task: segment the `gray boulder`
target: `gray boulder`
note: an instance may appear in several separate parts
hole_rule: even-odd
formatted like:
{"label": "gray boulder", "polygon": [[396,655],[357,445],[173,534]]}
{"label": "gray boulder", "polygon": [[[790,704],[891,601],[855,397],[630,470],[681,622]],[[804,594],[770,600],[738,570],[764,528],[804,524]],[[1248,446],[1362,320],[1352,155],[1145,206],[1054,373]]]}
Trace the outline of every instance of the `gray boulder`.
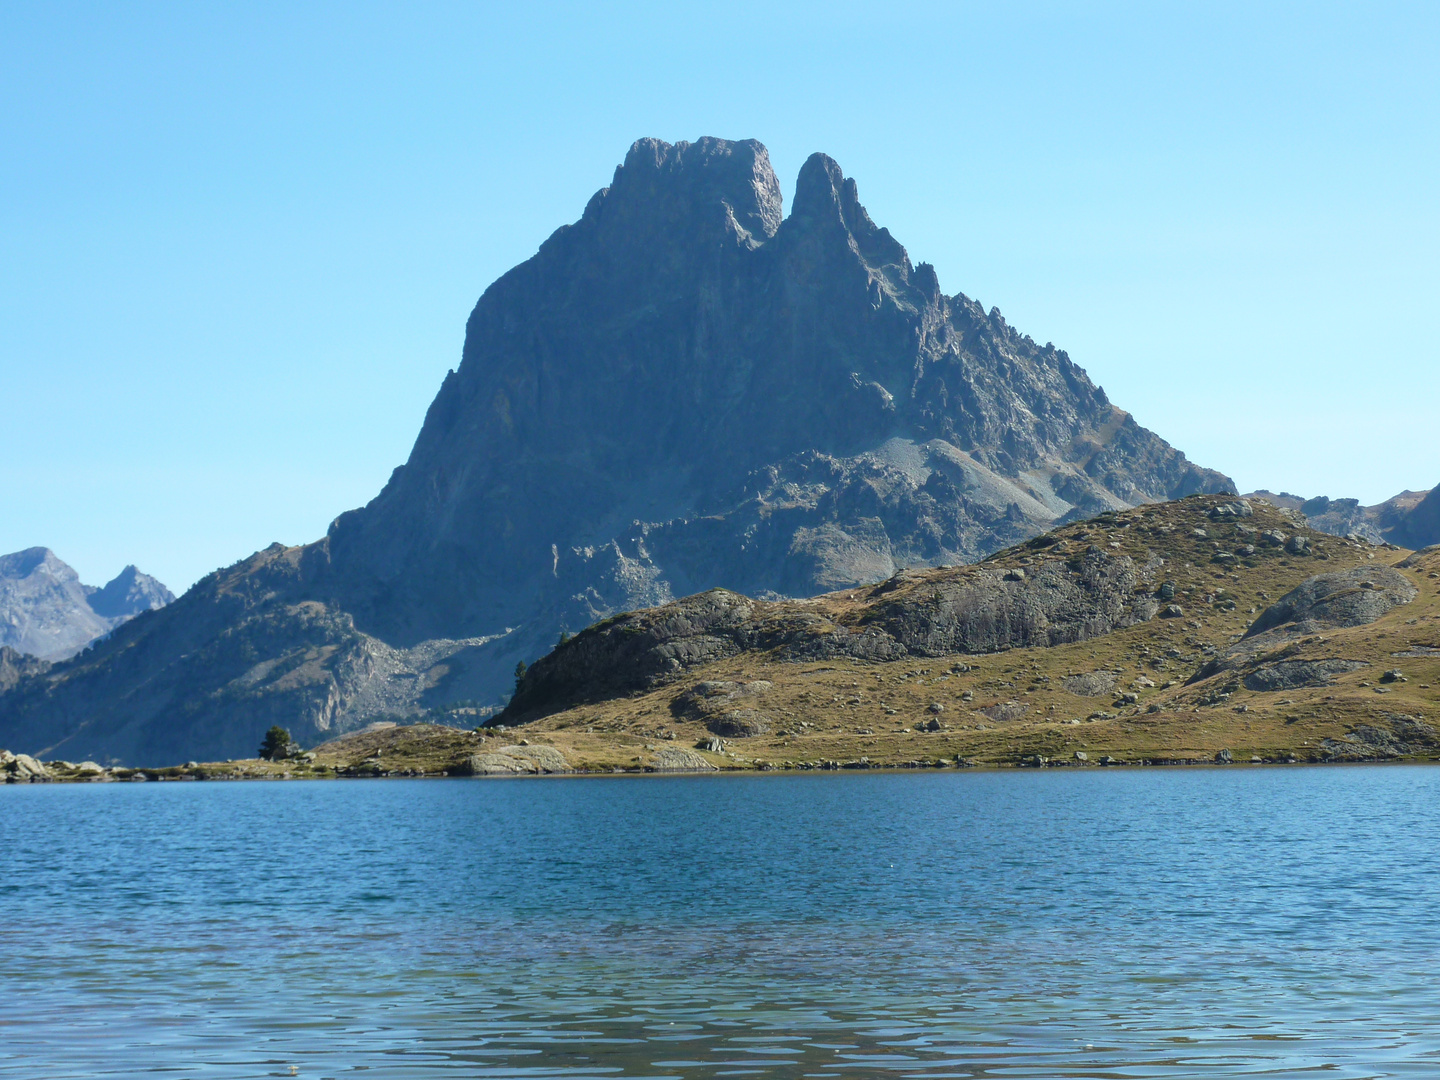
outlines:
{"label": "gray boulder", "polygon": [[1333,676],[1368,667],[1368,662],[1334,658],[1313,660],[1288,660],[1262,665],[1247,673],[1242,681],[1248,690],[1263,692],[1325,687],[1333,684]]}
{"label": "gray boulder", "polygon": [[1401,573],[1388,567],[1372,566],[1333,572],[1312,577],[1265,610],[1247,630],[1246,637],[1252,637],[1288,623],[1309,622],[1320,628],[1360,626],[1375,621],[1396,607],[1411,602],[1418,594],[1416,587]]}
{"label": "gray boulder", "polygon": [[658,772],[703,772],[716,771],[716,767],[699,754],[682,748],[672,748],[666,747],[657,752],[651,767]]}
{"label": "gray boulder", "polygon": [[1113,672],[1099,671],[1063,677],[1060,683],[1066,692],[1083,697],[1093,697],[1107,695],[1113,692],[1117,683],[1117,677]]}
{"label": "gray boulder", "polygon": [[37,759],[25,753],[13,754],[4,751],[0,756],[0,768],[4,771],[5,779],[9,782],[37,782],[50,780],[52,776],[48,769]]}
{"label": "gray boulder", "polygon": [[1385,715],[1383,724],[1358,724],[1341,739],[1326,739],[1320,745],[1328,761],[1354,761],[1381,760],[1419,754],[1432,754],[1440,745],[1440,732],[1423,718],[1393,713]]}
{"label": "gray boulder", "polygon": [[452,770],[456,775],[483,776],[567,773],[572,770],[562,753],[553,747],[537,745],[511,745],[471,755],[458,767]]}
{"label": "gray boulder", "polygon": [[707,728],[716,735],[731,738],[745,738],[768,734],[774,730],[773,721],[765,714],[755,709],[744,708],[728,710],[717,714],[707,719]]}

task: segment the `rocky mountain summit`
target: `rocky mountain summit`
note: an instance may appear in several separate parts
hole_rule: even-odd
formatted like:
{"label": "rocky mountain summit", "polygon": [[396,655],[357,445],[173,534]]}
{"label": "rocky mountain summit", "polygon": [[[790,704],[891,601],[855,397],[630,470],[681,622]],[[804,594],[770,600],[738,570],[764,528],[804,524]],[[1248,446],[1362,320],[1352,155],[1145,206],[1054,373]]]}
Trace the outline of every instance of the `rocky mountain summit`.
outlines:
{"label": "rocky mountain summit", "polygon": [[936,273],[869,218],[853,181],[822,153],[804,163],[789,216],[765,148],[756,142],[639,140],[576,222],[558,229],[531,258],[490,285],[469,317],[461,363],[442,383],[409,458],[368,506],[339,516],[324,539],[302,548],[272,548],[205,580],[157,619],[0,697],[0,737],[15,746],[62,747],[69,756],[225,757],[244,752],[277,716],[305,742],[463,698],[498,708],[511,688],[514,664],[546,654],[556,639],[610,615],[721,587],[774,601],[884,580],[903,568],[968,563],[1055,525],[1119,507],[1235,489],[1226,476],[1198,467],[1111,402],[1062,349],[1037,343],[967,296],[942,292]]}
{"label": "rocky mountain summit", "polygon": [[48,661],[64,660],[140,613],[166,606],[174,597],[162,583],[130,565],[101,589],[81,583],[75,571],[47,548],[35,547],[0,557],[0,647]]}

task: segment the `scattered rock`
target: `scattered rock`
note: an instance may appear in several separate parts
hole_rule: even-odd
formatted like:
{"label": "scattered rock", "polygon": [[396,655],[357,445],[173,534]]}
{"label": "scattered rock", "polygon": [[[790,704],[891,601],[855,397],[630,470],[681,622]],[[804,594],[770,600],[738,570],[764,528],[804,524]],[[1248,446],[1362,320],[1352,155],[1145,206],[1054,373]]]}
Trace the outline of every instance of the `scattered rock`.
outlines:
{"label": "scattered rock", "polygon": [[1063,677],[1061,681],[1062,688],[1068,693],[1084,697],[1094,697],[1109,694],[1116,688],[1117,676],[1113,673],[1104,670]]}
{"label": "scattered rock", "polygon": [[1230,749],[1222,749],[1216,754],[1214,759],[1217,764],[1228,764],[1232,763],[1232,755]]}
{"label": "scattered rock", "polygon": [[1172,603],[1164,607],[1159,613],[1160,618],[1169,619],[1183,617],[1184,611],[1181,606]]}

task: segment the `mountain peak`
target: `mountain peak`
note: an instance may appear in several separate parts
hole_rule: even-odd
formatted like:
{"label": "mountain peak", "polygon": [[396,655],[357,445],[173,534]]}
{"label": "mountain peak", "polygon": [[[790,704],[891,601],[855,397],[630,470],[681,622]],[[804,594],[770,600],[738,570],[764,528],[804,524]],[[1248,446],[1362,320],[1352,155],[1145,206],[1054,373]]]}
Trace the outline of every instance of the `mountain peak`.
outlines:
{"label": "mountain peak", "polygon": [[754,140],[733,141],[705,136],[693,143],[684,141],[672,144],[653,138],[642,138],[632,144],[623,164],[617,168],[610,187],[598,193],[587,209],[586,218],[618,215],[633,227],[667,230],[671,232],[732,221],[737,235],[756,247],[775,235],[784,216],[781,190],[764,145]]}
{"label": "mountain peak", "polygon": [[0,645],[49,661],[67,658],[140,612],[163,606],[174,598],[166,586],[130,566],[102,590],[82,584],[76,571],[47,548],[34,547],[0,557]]}
{"label": "mountain peak", "polygon": [[91,608],[100,616],[112,619],[123,619],[163,607],[174,600],[174,596],[169,589],[153,577],[140,571],[133,564],[127,566],[111,581],[103,587],[91,593],[89,599]]}
{"label": "mountain peak", "polygon": [[43,567],[53,575],[68,579],[79,580],[72,568],[57,557],[50,548],[37,546],[0,556],[0,579],[15,579],[27,577]]}
{"label": "mountain peak", "polygon": [[[885,579],[901,568],[969,563],[1059,523],[1124,506],[1234,488],[1228,478],[1200,468],[1116,407],[1061,350],[1040,346],[962,296],[945,297],[931,266],[913,267],[904,247],[865,211],[856,182],[821,153],[802,168],[793,213],[783,220],[780,187],[762,143],[705,138],[690,143],[641,138],[579,217],[487,288],[469,317],[460,365],[443,380],[408,459],[369,505],[338,516],[324,541],[247,560],[201,583],[165,611],[129,623],[87,661],[0,709],[0,731],[72,728],[75,754],[127,753],[192,738],[175,756],[234,756],[283,714],[301,740],[464,698],[495,705],[512,688],[515,663],[540,657],[558,637],[613,614],[720,587],[755,596],[804,596]],[[183,732],[157,717],[204,716],[205,731]],[[298,681],[281,657],[324,656]]]}

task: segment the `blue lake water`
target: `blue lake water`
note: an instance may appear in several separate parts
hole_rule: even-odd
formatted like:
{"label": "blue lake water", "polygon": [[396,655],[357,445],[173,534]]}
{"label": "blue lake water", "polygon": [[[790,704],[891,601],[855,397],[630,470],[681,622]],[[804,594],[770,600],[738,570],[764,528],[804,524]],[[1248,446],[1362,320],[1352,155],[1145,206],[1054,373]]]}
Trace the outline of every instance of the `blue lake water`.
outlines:
{"label": "blue lake water", "polygon": [[1229,769],[498,780],[108,784],[0,788],[0,1078],[199,1077],[549,1078],[610,1077],[1162,1078],[1440,1077],[1440,769],[1419,767]]}

